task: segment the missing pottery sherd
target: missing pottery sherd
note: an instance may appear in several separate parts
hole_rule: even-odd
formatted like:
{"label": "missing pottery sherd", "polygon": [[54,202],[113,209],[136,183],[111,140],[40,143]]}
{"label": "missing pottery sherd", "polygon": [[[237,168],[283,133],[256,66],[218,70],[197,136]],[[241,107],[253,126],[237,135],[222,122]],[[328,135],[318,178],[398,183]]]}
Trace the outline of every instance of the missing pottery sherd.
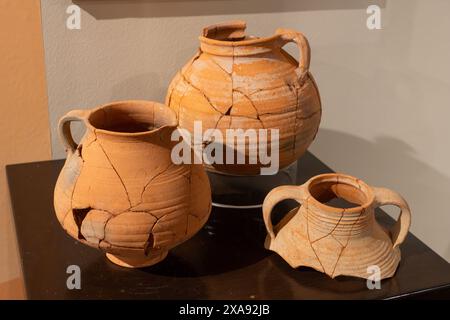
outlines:
{"label": "missing pottery sherd", "polygon": [[75,222],[78,228],[78,239],[81,240],[86,240],[86,238],[82,235],[81,230],[82,223],[86,216],[92,208],[90,207],[86,207],[88,208],[73,208],[72,211]]}

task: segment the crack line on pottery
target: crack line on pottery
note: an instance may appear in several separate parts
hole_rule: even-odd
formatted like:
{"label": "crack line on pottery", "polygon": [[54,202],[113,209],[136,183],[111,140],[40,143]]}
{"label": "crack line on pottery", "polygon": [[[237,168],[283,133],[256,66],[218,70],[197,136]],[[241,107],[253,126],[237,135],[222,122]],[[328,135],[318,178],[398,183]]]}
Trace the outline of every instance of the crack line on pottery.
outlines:
{"label": "crack line on pottery", "polygon": [[339,218],[337,223],[334,226],[330,232],[323,236],[311,242],[311,244],[312,244],[329,236],[333,234],[333,233],[340,223],[345,213],[346,209],[344,207]]}
{"label": "crack line on pottery", "polygon": [[[99,247],[101,241],[105,238],[106,226],[110,219],[114,218],[114,214],[108,211],[103,209],[99,209],[91,207],[87,207],[89,208],[89,210],[86,214],[86,217],[90,212],[94,211],[92,210],[106,212],[109,216],[106,220],[104,225],[103,232],[103,238],[97,238],[97,234],[93,224],[92,220],[88,220],[92,231],[94,231],[94,233],[95,237],[89,237],[91,238],[95,238],[99,240],[97,246]],[[83,226],[82,222],[79,227],[79,233],[85,238],[84,240],[90,243],[93,243],[89,241],[88,241],[86,237],[82,232],[82,224]],[[84,208],[72,208],[74,209],[70,209],[68,213],[71,211],[76,210],[80,210]],[[83,219],[83,223],[84,221],[86,219]]]}
{"label": "crack line on pottery", "polygon": [[101,141],[97,141],[98,144],[109,162],[113,170],[116,174],[120,181],[121,185],[122,185],[127,197],[127,200],[130,206],[129,208],[133,207],[132,206],[128,191],[123,181],[118,172],[112,163],[110,159],[105,150],[100,142]]}
{"label": "crack line on pottery", "polygon": [[[221,119],[226,115],[221,114],[219,117],[219,118],[216,123],[214,129],[217,129],[218,126],[220,121],[221,121]],[[230,122],[231,124],[231,121]]]}
{"label": "crack line on pottery", "polygon": [[74,206],[73,205],[73,200],[77,183],[81,175],[83,167],[84,167],[84,161],[82,161],[81,166],[79,170],[79,172],[75,180],[72,191],[71,197],[70,210],[73,210]]}
{"label": "crack line on pottery", "polygon": [[[317,110],[308,115],[304,116],[297,116],[295,117],[299,120],[307,120],[313,117],[318,113],[321,111]],[[282,115],[286,113],[281,111],[279,112],[267,112],[261,113],[258,115],[263,116],[278,115]],[[297,110],[293,110],[288,113],[295,113],[296,111]]]}
{"label": "crack line on pottery", "polygon": [[180,76],[180,71],[178,71],[175,77],[178,77],[178,80],[172,85],[171,86],[170,91],[168,95],[167,107],[171,105],[172,96],[173,92],[178,85],[182,79],[181,74]]}
{"label": "crack line on pottery", "polygon": [[[160,218],[158,217],[150,211],[140,211],[146,213],[150,215],[156,219],[155,224]],[[137,210],[136,212],[138,212]]]}
{"label": "crack line on pottery", "polygon": [[296,132],[297,128],[297,120],[300,120],[297,118],[297,114],[299,107],[299,97],[298,90],[296,90],[292,91],[291,86],[288,84],[289,89],[295,94],[296,102],[295,114],[296,114],[294,122],[294,130],[293,145],[292,149],[293,155],[295,155],[296,149],[296,144],[297,136]]}
{"label": "crack line on pottery", "polygon": [[307,120],[313,117],[318,113],[321,111],[316,111],[306,116],[296,117],[297,119],[302,120]]}
{"label": "crack line on pottery", "polygon": [[[189,177],[185,177],[188,179],[189,183],[189,199],[191,199],[192,195],[192,185],[191,181],[192,175],[192,164],[190,164],[189,167]],[[184,234],[185,236],[188,234],[189,228],[189,214],[191,211],[191,206],[189,206],[188,214],[186,216],[186,230]]]}
{"label": "crack line on pottery", "polygon": [[[98,245],[99,249],[102,249],[100,245],[102,242],[106,243],[111,247],[116,248],[120,248],[139,249],[145,249],[145,246],[147,242],[145,242],[143,247],[141,248],[123,246],[115,244],[112,243],[105,240],[107,224],[114,218],[114,216],[110,216],[107,220],[104,225],[104,230],[103,234],[104,234],[103,238],[99,241]],[[139,235],[150,235],[154,236],[153,235],[153,229],[157,222],[158,222],[159,218],[158,218],[149,212],[145,211],[141,211],[139,212],[144,212],[149,214],[156,219],[152,226],[149,232],[142,233]],[[122,225],[126,225],[128,224],[124,224]]]}
{"label": "crack line on pottery", "polygon": [[94,135],[94,140],[90,141],[89,143],[84,146],[84,149],[88,148],[90,146],[95,142],[97,141],[97,138],[96,129],[95,129],[92,131]]}
{"label": "crack line on pottery", "polygon": [[[235,55],[234,57],[235,52],[235,48],[233,45],[232,50],[232,55],[231,60],[232,58],[231,65],[231,102],[231,106],[227,112],[231,112],[231,109],[234,105],[234,98],[233,94],[234,88],[234,78],[235,60]],[[231,125],[231,120],[230,123]]]}
{"label": "crack line on pottery", "polygon": [[114,244],[114,245],[109,242],[105,240],[102,240],[102,243],[105,243],[110,247],[106,248],[101,248],[102,250],[107,249],[113,248],[118,249],[129,249],[137,251],[139,251],[143,249],[143,247],[137,247],[125,246]]}
{"label": "crack line on pottery", "polygon": [[[240,90],[238,89],[233,89],[233,92],[235,92],[239,93],[244,97],[250,102],[250,104],[255,111],[256,115],[256,119],[260,120],[259,116],[259,112],[254,103],[249,96]],[[242,116],[247,118],[251,118],[253,117],[247,116]]]}
{"label": "crack line on pottery", "polygon": [[131,207],[130,209],[133,207],[135,207],[143,203],[143,198],[144,194],[148,187],[154,180],[155,179],[169,170],[175,164],[171,163],[166,167],[166,168],[151,178],[144,186],[140,197],[141,199],[139,203]]}
{"label": "crack line on pottery", "polygon": [[[180,77],[180,78],[177,83],[177,84],[181,82],[183,80],[187,84],[185,87],[178,104],[178,108],[177,119],[179,119],[180,111],[180,110],[182,106],[182,101],[186,94],[189,88],[190,84],[187,80],[183,73],[183,69],[181,69],[178,73]],[[191,60],[189,66],[186,67],[186,72],[190,71],[192,67],[194,62],[199,58],[201,54],[201,50],[199,49],[196,54]],[[178,85],[174,85],[174,90],[177,86]],[[171,96],[169,98],[171,101]],[[170,103],[167,105],[170,106]]]}
{"label": "crack line on pottery", "polygon": [[149,232],[148,239],[144,245],[144,252],[145,256],[148,256],[151,250],[154,246],[154,236],[152,232]]}
{"label": "crack line on pottery", "polygon": [[[248,95],[251,96],[258,93],[266,91],[270,91],[282,88],[287,86],[286,82],[285,84],[284,82],[283,84],[271,87],[265,88],[259,88],[249,92]],[[243,90],[240,88],[236,88],[234,89]]]}
{"label": "crack line on pottery", "polygon": [[307,234],[308,241],[313,252],[322,269],[322,272],[326,273],[325,269],[321,262],[321,261],[314,248],[312,244],[310,239],[309,228],[309,200],[310,196],[308,196],[305,201],[306,220]]}
{"label": "crack line on pottery", "polygon": [[[192,195],[192,164],[190,164],[190,173],[188,177],[187,177],[189,184],[189,199],[191,199]],[[191,206],[189,206],[188,213],[186,216],[186,226],[185,235],[187,235],[189,230],[189,215],[191,211]]]}
{"label": "crack line on pottery", "polygon": [[223,115],[223,113],[216,108],[213,104],[210,99],[201,89],[197,87],[188,79],[187,78],[182,72],[181,74],[185,82],[187,82],[192,88],[196,90],[205,98],[207,102],[214,110]]}
{"label": "crack line on pottery", "polygon": [[334,278],[335,271],[337,267],[339,261],[344,251],[344,249],[347,247],[341,247],[341,248],[340,252],[336,261],[333,269],[331,274],[331,278]]}
{"label": "crack line on pottery", "polygon": [[361,180],[357,178],[355,181],[359,190],[362,190],[362,187],[360,183]]}
{"label": "crack line on pottery", "polygon": [[98,245],[100,245],[100,242],[104,240],[106,236],[106,227],[109,222],[114,216],[112,215],[109,217],[108,217],[106,221],[105,221],[103,233],[103,238],[101,239],[99,239],[99,241]]}
{"label": "crack line on pottery", "polygon": [[[179,121],[180,119],[179,115],[180,115],[181,108],[184,108],[183,104],[182,106],[182,101],[186,94],[189,88],[189,85],[186,85],[186,86],[181,97],[180,97],[178,109],[177,118]],[[183,77],[182,80],[184,81]]]}
{"label": "crack line on pottery", "polygon": [[332,279],[334,277],[334,273],[339,262],[341,257],[342,257],[344,251],[347,247],[349,245],[352,232],[354,227],[358,222],[362,216],[365,211],[365,209],[363,208],[355,221],[352,225],[349,231],[349,235],[348,235],[346,244],[342,248],[337,260],[333,269],[333,273],[331,275]]}
{"label": "crack line on pottery", "polygon": [[[91,206],[88,207],[91,209],[92,212],[92,210],[105,212],[113,216],[118,216],[120,214],[125,212],[129,210],[129,209],[124,210],[118,213],[114,213],[105,209],[101,209]],[[81,208],[72,208],[75,209],[81,209],[84,207],[79,207]]]}
{"label": "crack line on pottery", "polygon": [[79,157],[83,163],[85,162],[82,155],[83,148],[83,144],[81,143],[77,146],[76,151],[77,152]]}
{"label": "crack line on pottery", "polygon": [[346,246],[337,238],[332,234],[329,235],[332,237],[337,243],[338,241],[338,244],[342,247]]}
{"label": "crack line on pottery", "polygon": [[72,209],[73,208],[69,208],[65,214],[64,215],[63,220],[62,218],[62,223],[61,223],[64,228],[65,226],[65,222],[67,217],[70,211],[71,213]]}
{"label": "crack line on pottery", "polygon": [[210,61],[218,67],[225,73],[232,78],[232,72],[229,72],[226,70],[217,62],[216,62],[212,56],[213,55],[207,54],[206,55],[212,57],[210,58],[207,60]]}

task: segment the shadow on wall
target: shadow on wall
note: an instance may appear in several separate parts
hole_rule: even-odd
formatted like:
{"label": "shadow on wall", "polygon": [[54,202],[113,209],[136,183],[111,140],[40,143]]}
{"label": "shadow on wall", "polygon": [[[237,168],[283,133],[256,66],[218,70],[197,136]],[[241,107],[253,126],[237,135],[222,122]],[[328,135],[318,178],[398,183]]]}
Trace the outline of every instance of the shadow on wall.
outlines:
{"label": "shadow on wall", "polygon": [[103,1],[87,0],[73,0],[73,3],[78,5],[97,19],[108,19],[150,17],[165,17],[188,16],[239,14],[287,12],[300,11],[325,10],[360,9],[364,9],[371,5],[377,5],[384,9],[386,0],[350,0],[340,1],[320,0],[310,1],[288,0],[247,0],[243,1],[235,0],[198,0],[194,1],[188,0],[107,0]]}
{"label": "shadow on wall", "polygon": [[312,148],[314,153],[320,156],[326,163],[328,159],[332,159],[336,170],[346,170],[351,163],[351,170],[345,173],[358,177],[364,180],[370,185],[389,188],[397,191],[405,197],[411,206],[413,214],[412,226],[419,237],[425,233],[430,239],[430,230],[433,230],[436,238],[432,241],[436,243],[442,242],[440,254],[446,257],[450,256],[450,240],[448,236],[448,224],[427,218],[434,212],[446,210],[441,204],[440,199],[448,199],[450,187],[450,178],[415,157],[413,148],[401,140],[386,136],[381,136],[372,141],[338,131],[327,129],[320,129]]}

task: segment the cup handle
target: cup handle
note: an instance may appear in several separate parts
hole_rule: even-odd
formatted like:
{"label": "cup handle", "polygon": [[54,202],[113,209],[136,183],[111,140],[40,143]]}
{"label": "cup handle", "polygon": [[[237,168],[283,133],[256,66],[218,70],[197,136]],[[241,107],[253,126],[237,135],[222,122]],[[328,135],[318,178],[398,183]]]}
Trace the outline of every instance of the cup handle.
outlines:
{"label": "cup handle", "polygon": [[59,120],[58,126],[58,130],[59,136],[64,146],[65,146],[66,152],[70,153],[74,153],[78,146],[78,145],[74,140],[71,132],[70,123],[74,121],[80,121],[86,123],[89,112],[89,110],[71,110]]}
{"label": "cup handle", "polygon": [[400,245],[405,239],[409,230],[411,223],[411,212],[409,206],[402,196],[396,192],[389,189],[383,188],[378,188],[374,187],[375,197],[376,202],[375,207],[379,207],[385,205],[394,205],[400,208],[401,212],[394,226],[390,230],[391,239],[393,244],[394,249]]}
{"label": "cup handle", "polygon": [[299,49],[300,56],[299,57],[299,62],[297,70],[300,79],[304,78],[304,76],[308,73],[310,65],[310,48],[309,43],[305,36],[301,33],[291,29],[278,28],[276,31],[282,41],[281,46],[283,46],[288,43],[292,42],[296,43]]}
{"label": "cup handle", "polygon": [[301,205],[303,201],[303,186],[286,185],[277,187],[270,191],[266,197],[263,203],[263,219],[268,233],[273,240],[275,236],[271,219],[271,214],[273,209],[276,204],[283,200],[292,199],[296,201]]}

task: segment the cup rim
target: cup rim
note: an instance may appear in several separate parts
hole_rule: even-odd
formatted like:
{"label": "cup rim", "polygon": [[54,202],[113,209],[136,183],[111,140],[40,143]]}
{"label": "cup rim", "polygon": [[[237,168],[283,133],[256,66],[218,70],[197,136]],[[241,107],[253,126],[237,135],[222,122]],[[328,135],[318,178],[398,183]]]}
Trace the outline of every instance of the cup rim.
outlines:
{"label": "cup rim", "polygon": [[[314,205],[328,212],[341,212],[345,209],[345,213],[357,213],[362,211],[366,209],[371,206],[375,199],[374,193],[371,187],[363,181],[353,176],[341,173],[328,173],[315,176],[309,179],[305,185],[305,190],[307,197],[308,201],[312,201]],[[362,191],[366,197],[366,201],[358,206],[347,208],[334,207],[323,203],[317,199],[311,194],[310,189],[312,185],[316,185],[320,183],[325,183],[328,182],[334,182],[338,184],[346,184],[351,186]]]}

